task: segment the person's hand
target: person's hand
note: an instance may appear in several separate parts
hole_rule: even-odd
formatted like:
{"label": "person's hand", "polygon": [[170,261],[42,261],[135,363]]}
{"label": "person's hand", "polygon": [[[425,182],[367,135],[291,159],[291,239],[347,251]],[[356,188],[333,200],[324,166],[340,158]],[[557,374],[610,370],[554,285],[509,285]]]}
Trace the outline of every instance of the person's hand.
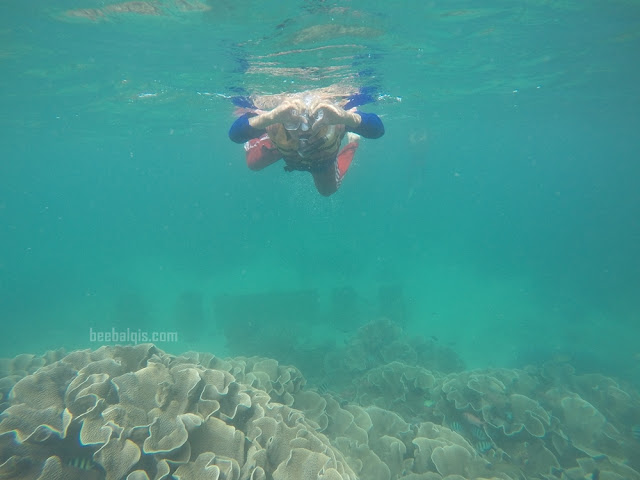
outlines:
{"label": "person's hand", "polygon": [[251,117],[249,120],[250,125],[256,128],[265,128],[274,124],[281,123],[285,125],[294,125],[298,126],[302,123],[307,123],[307,119],[303,114],[305,111],[305,104],[298,100],[287,100],[268,112],[265,112],[255,117]]}
{"label": "person's hand", "polygon": [[361,120],[359,115],[353,111],[347,111],[330,103],[323,102],[316,105],[310,113],[310,117],[316,119],[312,126],[312,130],[317,130],[324,125],[337,125],[342,124],[348,127],[357,127]]}
{"label": "person's hand", "polygon": [[305,115],[304,117],[305,107],[304,103],[298,100],[287,100],[272,110],[267,114],[271,124],[280,123],[284,124],[285,126],[290,125],[299,125],[302,123],[309,123]]}

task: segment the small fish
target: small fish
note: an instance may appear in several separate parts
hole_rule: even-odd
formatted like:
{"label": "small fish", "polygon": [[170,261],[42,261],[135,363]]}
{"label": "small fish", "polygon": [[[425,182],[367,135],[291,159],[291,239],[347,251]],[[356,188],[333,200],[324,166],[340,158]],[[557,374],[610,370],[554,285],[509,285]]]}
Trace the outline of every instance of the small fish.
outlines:
{"label": "small fish", "polygon": [[482,427],[474,425],[471,432],[474,438],[478,439],[476,440],[484,441],[488,439],[487,435],[485,431]]}
{"label": "small fish", "polygon": [[328,392],[329,391],[329,387],[327,383],[325,382],[320,383],[317,388],[319,394],[324,394]]}
{"label": "small fish", "polygon": [[74,457],[67,462],[69,466],[71,466],[77,469],[88,471],[93,469],[96,465],[91,458],[87,457]]}
{"label": "small fish", "polygon": [[471,424],[477,426],[481,427],[484,426],[485,422],[475,415],[469,412],[464,412],[463,415],[466,421]]}
{"label": "small fish", "polygon": [[632,432],[633,437],[637,440],[640,441],[640,425],[634,425],[631,430]]}
{"label": "small fish", "polygon": [[493,448],[493,444],[491,442],[487,441],[480,441],[476,443],[476,450],[481,453],[485,453],[492,449]]}
{"label": "small fish", "polygon": [[453,421],[451,424],[451,429],[456,432],[459,433],[463,432],[464,430],[463,426],[459,423],[461,422]]}

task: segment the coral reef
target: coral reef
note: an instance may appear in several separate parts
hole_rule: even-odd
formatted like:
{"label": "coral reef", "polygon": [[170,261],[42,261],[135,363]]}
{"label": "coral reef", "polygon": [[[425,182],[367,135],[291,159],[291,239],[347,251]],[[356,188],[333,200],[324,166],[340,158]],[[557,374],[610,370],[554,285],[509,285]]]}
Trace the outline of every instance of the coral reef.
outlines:
{"label": "coral reef", "polygon": [[300,369],[263,357],[219,358],[209,353],[188,352],[179,356],[169,355],[151,345],[104,347],[94,351],[53,352],[41,357],[25,355],[0,362],[0,385],[4,385],[3,412],[0,418],[0,478],[128,480],[158,479],[271,480],[321,479],[326,480],[462,480],[467,479],[538,480],[611,479],[640,480],[640,394],[620,381],[597,374],[579,375],[568,365],[548,364],[524,369],[440,370],[426,366],[448,356],[426,355],[419,347],[400,355],[394,344],[423,345],[409,342],[394,325],[381,322],[364,327],[350,344],[357,352],[347,358],[363,360],[353,367],[328,378],[326,388],[310,389]]}
{"label": "coral reef", "polygon": [[331,378],[334,387],[347,390],[346,395],[352,394],[351,388],[354,378],[360,374],[395,361],[412,366],[418,366],[445,373],[459,371],[464,368],[464,364],[458,355],[449,348],[439,344],[435,339],[427,339],[417,336],[408,336],[397,323],[384,319],[363,325],[350,340],[342,347],[333,349],[326,353],[324,363],[325,375]]}
{"label": "coral reef", "polygon": [[19,380],[27,375],[34,373],[40,367],[58,360],[64,356],[64,350],[60,349],[55,351],[50,351],[41,356],[37,356],[32,354],[21,354],[12,359],[0,359],[0,414],[9,406],[8,397],[9,393],[13,387]]}
{"label": "coral reef", "polygon": [[[377,434],[373,428],[368,431],[368,444],[378,457],[388,449],[373,448],[379,435],[388,444],[391,437],[404,444],[402,473],[411,475],[438,472],[441,476],[458,475],[464,478],[484,478],[488,473],[499,478],[542,478],[583,479],[597,471],[601,478],[640,479],[640,443],[635,439],[631,425],[637,425],[640,413],[640,394],[609,378],[598,375],[568,375],[562,368],[562,381],[555,377],[555,370],[547,366],[525,370],[490,369],[446,374],[396,362],[366,370],[355,382],[354,403],[370,414],[373,410],[397,413],[393,428],[386,428]],[[396,467],[389,478],[399,478],[403,476]],[[343,448],[347,442],[341,440],[337,445],[349,456]]]}
{"label": "coral reef", "polygon": [[[355,480],[356,476],[342,456],[302,413],[283,404],[272,402],[266,391],[238,382],[229,371],[209,368],[200,363],[197,355],[171,356],[148,344],[134,347],[103,347],[95,351],[76,351],[22,378],[13,387],[0,423],[0,478],[47,479],[103,478],[107,480],[170,479],[214,479],[235,480],[240,478],[286,480],[297,478],[327,478],[331,480]],[[284,398],[296,386],[295,369],[280,368],[272,361],[249,361],[219,362],[214,357],[205,355],[201,358],[209,363],[221,363],[262,384],[274,375],[274,386],[269,386],[274,395]]]}

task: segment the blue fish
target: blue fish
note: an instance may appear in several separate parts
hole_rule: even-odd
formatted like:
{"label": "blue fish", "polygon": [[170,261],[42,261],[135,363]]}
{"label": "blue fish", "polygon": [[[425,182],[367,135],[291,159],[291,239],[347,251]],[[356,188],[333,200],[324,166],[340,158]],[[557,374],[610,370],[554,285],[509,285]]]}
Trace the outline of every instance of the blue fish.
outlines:
{"label": "blue fish", "polygon": [[632,430],[632,434],[635,439],[639,441],[640,441],[640,425],[634,425],[631,430]]}

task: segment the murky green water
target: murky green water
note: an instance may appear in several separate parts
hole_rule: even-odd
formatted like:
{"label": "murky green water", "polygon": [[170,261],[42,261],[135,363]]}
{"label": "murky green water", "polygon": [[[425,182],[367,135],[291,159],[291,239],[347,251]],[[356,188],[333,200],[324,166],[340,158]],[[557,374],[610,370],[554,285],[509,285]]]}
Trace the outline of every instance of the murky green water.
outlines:
{"label": "murky green water", "polygon": [[[640,41],[638,2],[494,1],[479,7],[463,2],[351,2],[291,1],[269,6],[257,1],[168,2],[115,4],[73,1],[51,3],[6,1],[0,7],[0,128],[0,310],[3,357],[55,348],[98,347],[90,332],[177,332],[179,341],[157,344],[172,353],[190,349],[217,353],[270,355],[295,363],[319,344],[340,345],[364,323],[383,317],[398,321],[409,334],[430,337],[458,352],[468,367],[515,366],[566,357],[581,371],[597,371],[638,381],[640,194],[638,188],[639,66],[635,59]],[[278,165],[256,174],[245,167],[243,148],[228,141],[227,130],[234,117],[230,95],[298,91],[337,83],[373,89],[378,101],[361,108],[381,115],[387,131],[382,139],[364,141],[339,193],[328,199],[318,196],[307,173],[284,173]]]}

